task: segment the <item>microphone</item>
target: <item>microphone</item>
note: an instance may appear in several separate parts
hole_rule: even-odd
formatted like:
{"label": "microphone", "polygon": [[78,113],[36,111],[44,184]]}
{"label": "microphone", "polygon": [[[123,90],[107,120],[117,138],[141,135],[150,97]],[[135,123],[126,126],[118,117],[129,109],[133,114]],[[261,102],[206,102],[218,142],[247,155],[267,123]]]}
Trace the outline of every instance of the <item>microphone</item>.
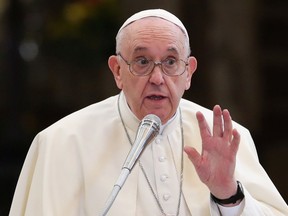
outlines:
{"label": "microphone", "polygon": [[137,131],[135,140],[133,145],[123,165],[122,169],[126,168],[130,171],[132,170],[137,160],[145,146],[151,141],[159,134],[160,127],[161,125],[161,121],[159,117],[153,114],[148,114],[150,115],[145,116],[140,123]]}
{"label": "microphone", "polygon": [[99,215],[104,216],[108,213],[108,212],[117,196],[120,190],[124,184],[127,178],[134,166],[139,157],[143,151],[144,147],[154,139],[159,133],[161,125],[161,121],[159,117],[153,114],[148,114],[143,118],[138,127],[135,140],[130,150],[122,167],[121,172],[117,180],[109,197],[106,202],[105,207],[101,214]]}

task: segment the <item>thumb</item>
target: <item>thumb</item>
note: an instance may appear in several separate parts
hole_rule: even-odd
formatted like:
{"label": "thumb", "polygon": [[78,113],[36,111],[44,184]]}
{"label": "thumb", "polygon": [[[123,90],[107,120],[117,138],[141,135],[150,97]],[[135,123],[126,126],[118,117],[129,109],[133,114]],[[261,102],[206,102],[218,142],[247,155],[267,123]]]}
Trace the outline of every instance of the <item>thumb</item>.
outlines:
{"label": "thumb", "polygon": [[198,152],[194,147],[186,146],[184,148],[185,153],[189,156],[188,157],[195,167],[199,167],[197,166],[199,165],[201,160],[201,156]]}

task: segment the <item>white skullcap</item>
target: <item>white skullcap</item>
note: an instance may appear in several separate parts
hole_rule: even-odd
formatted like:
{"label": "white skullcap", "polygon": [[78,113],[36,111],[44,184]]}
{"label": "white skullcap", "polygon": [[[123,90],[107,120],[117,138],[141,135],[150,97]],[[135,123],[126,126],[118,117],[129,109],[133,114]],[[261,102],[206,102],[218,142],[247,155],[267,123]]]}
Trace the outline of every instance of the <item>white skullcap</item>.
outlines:
{"label": "white skullcap", "polygon": [[144,10],[134,14],[126,20],[119,30],[117,36],[121,30],[130,24],[140,19],[142,19],[148,17],[158,17],[166,20],[178,26],[184,32],[185,36],[189,39],[188,33],[184,25],[183,24],[176,16],[169,12],[165,10],[161,9],[151,9],[147,10]]}

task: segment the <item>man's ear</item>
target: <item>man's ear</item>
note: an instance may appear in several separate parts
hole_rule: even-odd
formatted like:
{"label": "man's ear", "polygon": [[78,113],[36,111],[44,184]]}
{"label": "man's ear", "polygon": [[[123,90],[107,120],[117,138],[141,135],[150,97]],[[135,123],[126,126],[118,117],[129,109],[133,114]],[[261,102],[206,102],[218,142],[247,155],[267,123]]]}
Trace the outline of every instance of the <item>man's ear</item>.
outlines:
{"label": "man's ear", "polygon": [[116,84],[119,89],[122,89],[122,82],[120,70],[120,66],[118,61],[118,57],[115,55],[113,55],[109,57],[108,61],[108,65],[110,69],[113,74]]}
{"label": "man's ear", "polygon": [[191,84],[191,80],[193,75],[197,68],[197,61],[195,57],[192,56],[188,58],[188,70],[186,84],[186,88],[184,89],[188,90],[190,88]]}

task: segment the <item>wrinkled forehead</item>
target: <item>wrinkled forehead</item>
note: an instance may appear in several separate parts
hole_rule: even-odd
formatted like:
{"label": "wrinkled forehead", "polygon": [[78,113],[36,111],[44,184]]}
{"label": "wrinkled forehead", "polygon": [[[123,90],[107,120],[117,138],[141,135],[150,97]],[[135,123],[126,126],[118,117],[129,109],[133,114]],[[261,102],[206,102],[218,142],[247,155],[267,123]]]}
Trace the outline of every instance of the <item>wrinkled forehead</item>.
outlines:
{"label": "wrinkled forehead", "polygon": [[126,20],[120,28],[117,34],[118,35],[121,31],[123,29],[129,25],[130,24],[138,20],[149,17],[158,17],[168,21],[178,26],[183,32],[189,41],[189,39],[188,32],[183,24],[176,16],[169,12],[165,10],[161,9],[151,9],[147,10],[141,11],[133,15]]}

